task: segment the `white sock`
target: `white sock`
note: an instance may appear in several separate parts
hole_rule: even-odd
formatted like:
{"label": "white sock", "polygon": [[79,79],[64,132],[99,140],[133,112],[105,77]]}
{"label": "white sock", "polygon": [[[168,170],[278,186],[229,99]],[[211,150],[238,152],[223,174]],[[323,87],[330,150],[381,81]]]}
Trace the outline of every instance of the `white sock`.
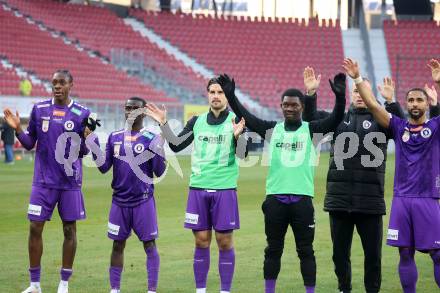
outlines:
{"label": "white sock", "polygon": [[148,291],[148,293],[156,293],[156,291]]}
{"label": "white sock", "polygon": [[196,293],[206,293],[206,288],[197,288],[196,291]]}
{"label": "white sock", "polygon": [[220,291],[220,293],[230,293],[230,291]]}
{"label": "white sock", "polygon": [[60,284],[65,287],[68,287],[68,281],[66,281],[60,280]]}
{"label": "white sock", "polygon": [[40,288],[40,282],[31,282],[30,285],[31,287]]}
{"label": "white sock", "polygon": [[110,293],[118,293],[121,291],[118,289],[112,289]]}

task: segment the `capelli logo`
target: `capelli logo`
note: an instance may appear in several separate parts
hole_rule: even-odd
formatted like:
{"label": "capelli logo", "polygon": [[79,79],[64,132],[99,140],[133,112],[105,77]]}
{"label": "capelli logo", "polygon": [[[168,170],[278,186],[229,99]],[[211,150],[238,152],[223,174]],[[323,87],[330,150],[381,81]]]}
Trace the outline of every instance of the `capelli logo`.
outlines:
{"label": "capelli logo", "polygon": [[226,135],[212,136],[208,136],[200,135],[198,138],[199,141],[208,142],[206,143],[215,144],[221,144],[225,142],[226,140]]}
{"label": "capelli logo", "polygon": [[297,142],[291,143],[276,143],[276,147],[279,148],[284,148],[282,149],[288,150],[301,151],[304,147],[304,142],[298,141]]}

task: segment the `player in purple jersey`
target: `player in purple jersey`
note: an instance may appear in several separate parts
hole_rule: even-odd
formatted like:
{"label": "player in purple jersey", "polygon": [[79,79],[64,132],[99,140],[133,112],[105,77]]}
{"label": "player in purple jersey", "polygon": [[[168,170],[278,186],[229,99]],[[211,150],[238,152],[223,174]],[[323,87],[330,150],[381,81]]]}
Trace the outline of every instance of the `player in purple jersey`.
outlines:
{"label": "player in purple jersey", "polygon": [[108,225],[108,237],[114,241],[113,246],[109,271],[111,289],[111,293],[120,293],[120,284],[123,265],[123,255],[126,241],[133,230],[143,244],[147,256],[146,265],[148,277],[148,293],[155,293],[157,287],[160,259],[156,247],[155,240],[158,236],[157,220],[154,194],[153,175],[160,177],[166,169],[163,150],[163,140],[157,136],[143,128],[143,120],[145,115],[141,113],[146,104],[144,100],[138,97],[130,97],[125,104],[125,117],[127,121],[126,129],[111,133],[106,144],[105,160],[98,164],[100,172],[105,173],[113,167],[113,178],[112,182],[113,196]]}
{"label": "player in purple jersey", "polygon": [[[427,112],[429,105],[429,94],[425,91],[435,91],[435,87],[415,88],[408,91],[406,98],[409,120],[402,119],[388,113],[377,102],[370,88],[366,86],[362,79],[356,62],[348,58],[344,60],[343,67],[354,80],[361,96],[379,124],[389,129],[396,144],[394,188],[394,194],[387,237],[387,244],[399,248],[400,257],[399,272],[402,288],[405,293],[411,293],[416,292],[417,270],[414,258],[415,250],[430,254],[434,264],[434,272],[436,283],[440,288],[440,206],[439,202],[440,194],[440,116],[427,120]],[[433,80],[440,86],[440,63],[433,59],[428,64],[432,71]]]}
{"label": "player in purple jersey", "polygon": [[57,70],[52,77],[52,86],[53,98],[35,104],[30,115],[29,125],[26,131],[22,129],[18,112],[14,115],[9,108],[4,110],[5,119],[10,126],[15,129],[17,138],[26,149],[30,150],[36,145],[34,173],[27,218],[30,220],[29,241],[28,246],[29,250],[30,274],[31,284],[23,293],[41,292],[40,281],[40,266],[43,249],[42,234],[45,222],[50,220],[56,204],[63,224],[64,237],[61,276],[58,293],[68,293],[68,281],[71,275],[77,245],[76,230],[76,221],[86,218],[83,197],[81,192],[82,178],[82,156],[88,152],[83,139],[97,126],[86,123],[88,122],[90,111],[72,100],[68,95],[74,83],[72,76],[68,70]]}

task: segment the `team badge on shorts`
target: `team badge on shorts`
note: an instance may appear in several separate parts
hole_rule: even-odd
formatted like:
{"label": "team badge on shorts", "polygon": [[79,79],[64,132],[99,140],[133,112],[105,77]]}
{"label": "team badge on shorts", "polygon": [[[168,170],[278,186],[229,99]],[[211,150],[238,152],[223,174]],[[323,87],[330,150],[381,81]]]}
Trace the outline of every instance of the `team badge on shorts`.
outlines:
{"label": "team badge on shorts", "polygon": [[430,129],[431,128],[423,128],[421,131],[421,136],[424,138],[429,138],[431,136],[432,132]]}
{"label": "team badge on shorts", "polygon": [[68,131],[69,131],[73,130],[74,126],[74,122],[70,120],[69,120],[65,122],[64,125],[65,129]]}
{"label": "team badge on shorts", "polygon": [[139,143],[135,145],[134,148],[135,153],[139,154],[143,152],[145,150],[145,146],[141,143]]}
{"label": "team badge on shorts", "polygon": [[392,240],[397,241],[399,238],[399,230],[393,229],[388,229],[387,238],[388,240]]}
{"label": "team badge on shorts", "polygon": [[42,130],[43,132],[47,132],[49,128],[49,120],[43,120],[42,123]]}
{"label": "team badge on shorts", "polygon": [[371,127],[372,123],[370,121],[366,120],[364,120],[363,123],[363,128],[365,129],[369,129]]}

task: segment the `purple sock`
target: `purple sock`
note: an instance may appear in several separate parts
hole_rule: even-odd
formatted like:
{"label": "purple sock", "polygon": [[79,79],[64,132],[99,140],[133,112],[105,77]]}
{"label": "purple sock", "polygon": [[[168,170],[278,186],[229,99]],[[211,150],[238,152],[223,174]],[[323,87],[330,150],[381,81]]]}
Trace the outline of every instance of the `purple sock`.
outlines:
{"label": "purple sock", "polygon": [[121,276],[122,272],[122,267],[118,267],[112,266],[109,269],[110,281],[111,289],[120,289]]}
{"label": "purple sock", "polygon": [[431,257],[433,261],[434,267],[434,274],[435,280],[439,288],[440,286],[440,250],[436,250],[432,252],[431,253]]}
{"label": "purple sock", "polygon": [[210,248],[200,248],[196,247],[195,249],[194,256],[194,261],[193,265],[196,288],[206,288],[206,285],[208,273],[210,265]]}
{"label": "purple sock", "polygon": [[416,285],[418,276],[417,269],[414,259],[415,250],[411,249],[400,249],[399,252],[400,253],[399,274],[401,283],[404,293],[416,293]]}
{"label": "purple sock", "polygon": [[305,286],[306,293],[314,293],[315,291],[315,286]]}
{"label": "purple sock", "polygon": [[67,269],[61,268],[60,273],[62,282],[63,281],[69,281],[69,279],[71,276],[73,272],[73,270],[71,269]]}
{"label": "purple sock", "polygon": [[31,282],[40,282],[41,267],[39,265],[38,267],[30,268],[29,267],[30,278]]}
{"label": "purple sock", "polygon": [[276,279],[269,279],[265,280],[265,293],[275,293],[276,281]]}
{"label": "purple sock", "polygon": [[221,249],[219,252],[219,262],[218,266],[221,283],[221,291],[228,291],[228,293],[231,289],[231,286],[234,273],[235,263],[235,253],[234,248],[231,249],[222,251]]}
{"label": "purple sock", "polygon": [[151,246],[153,247],[148,247],[145,251],[147,255],[146,266],[148,278],[148,289],[149,291],[153,291],[155,292],[157,288],[159,271],[160,263],[160,259],[156,246]]}

